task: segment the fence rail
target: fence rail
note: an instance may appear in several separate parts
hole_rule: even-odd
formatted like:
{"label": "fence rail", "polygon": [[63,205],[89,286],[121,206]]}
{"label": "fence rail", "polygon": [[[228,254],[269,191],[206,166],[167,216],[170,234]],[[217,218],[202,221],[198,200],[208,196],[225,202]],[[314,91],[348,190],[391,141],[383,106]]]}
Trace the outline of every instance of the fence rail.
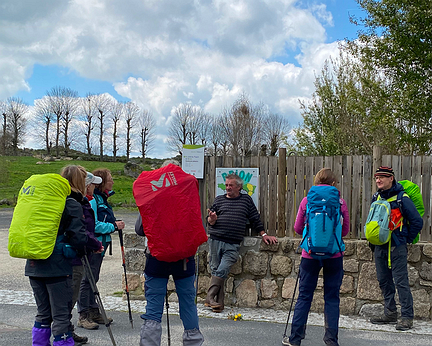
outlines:
{"label": "fence rail", "polygon": [[338,185],[342,198],[346,201],[351,219],[350,232],[348,238],[358,239],[363,238],[363,228],[369,209],[372,195],[376,190],[373,174],[376,168],[381,165],[392,166],[398,180],[411,180],[420,186],[425,207],[424,224],[420,237],[420,241],[432,241],[431,224],[431,178],[432,156],[403,156],[381,155],[381,150],[378,146],[371,155],[320,157],[286,156],[286,149],[279,149],[279,156],[267,157],[262,156],[252,157],[234,157],[228,156],[206,157],[204,167],[205,177],[200,182],[201,207],[204,218],[207,209],[212,203],[215,197],[216,185],[216,168],[225,167],[259,168],[259,204],[258,209],[268,234],[280,236],[294,236],[293,228],[298,208],[301,201],[313,184],[315,173],[324,167],[329,167],[334,171],[339,181]]}

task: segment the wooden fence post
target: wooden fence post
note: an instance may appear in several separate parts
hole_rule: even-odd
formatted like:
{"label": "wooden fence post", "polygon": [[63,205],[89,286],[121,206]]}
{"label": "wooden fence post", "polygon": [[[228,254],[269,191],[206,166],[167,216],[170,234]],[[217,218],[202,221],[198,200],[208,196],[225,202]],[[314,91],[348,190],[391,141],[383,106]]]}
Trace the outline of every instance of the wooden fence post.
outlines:
{"label": "wooden fence post", "polygon": [[286,174],[286,148],[279,148],[278,159],[279,159],[278,166],[278,222],[277,237],[284,237],[286,233],[286,216],[285,212],[286,204],[286,181],[287,183]]}

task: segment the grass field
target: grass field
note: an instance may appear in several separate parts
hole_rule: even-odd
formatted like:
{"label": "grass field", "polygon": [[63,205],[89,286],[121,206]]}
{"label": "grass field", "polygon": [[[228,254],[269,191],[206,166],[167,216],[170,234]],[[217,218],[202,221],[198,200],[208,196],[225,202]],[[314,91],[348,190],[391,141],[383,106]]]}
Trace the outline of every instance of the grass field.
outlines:
{"label": "grass field", "polygon": [[[116,162],[80,161],[76,160],[70,161],[57,161],[46,164],[35,164],[42,160],[32,157],[21,156],[23,157],[3,156],[0,159],[0,200],[7,198],[10,201],[16,201],[17,195],[25,180],[34,174],[55,173],[59,173],[64,166],[71,164],[81,165],[89,171],[99,168],[108,168],[112,173],[114,184],[113,190],[116,192],[109,200],[112,205],[116,207],[129,207],[134,206],[134,201],[132,191],[132,185],[135,179],[131,177],[124,175],[124,163]],[[150,166],[143,166],[144,170],[150,170]],[[7,205],[2,206],[7,208]]]}

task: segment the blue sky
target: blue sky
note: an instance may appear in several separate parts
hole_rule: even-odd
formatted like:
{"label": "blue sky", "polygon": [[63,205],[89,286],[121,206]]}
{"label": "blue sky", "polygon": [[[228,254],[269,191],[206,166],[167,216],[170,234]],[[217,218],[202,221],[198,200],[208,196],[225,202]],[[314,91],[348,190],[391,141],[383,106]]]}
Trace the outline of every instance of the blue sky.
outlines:
{"label": "blue sky", "polygon": [[[354,39],[358,29],[349,22],[349,15],[361,16],[362,12],[354,0],[301,1],[289,0],[203,0],[199,1],[149,0],[137,1],[103,0],[43,0],[37,7],[33,0],[2,0],[0,7],[0,101],[12,96],[20,97],[31,106],[53,86],[65,86],[77,91],[82,98],[88,93],[108,93],[120,101],[133,101],[141,108],[152,112],[157,122],[154,148],[148,155],[152,157],[171,157],[174,153],[168,152],[165,142],[172,112],[179,104],[187,102],[200,107],[211,114],[217,114],[226,106],[231,104],[242,92],[246,92],[254,103],[263,102],[274,112],[284,115],[294,127],[301,121],[298,99],[306,101],[312,97],[314,77],[321,69],[326,58],[338,56],[337,41],[345,38]],[[31,137],[26,145],[36,147],[40,145]]]}

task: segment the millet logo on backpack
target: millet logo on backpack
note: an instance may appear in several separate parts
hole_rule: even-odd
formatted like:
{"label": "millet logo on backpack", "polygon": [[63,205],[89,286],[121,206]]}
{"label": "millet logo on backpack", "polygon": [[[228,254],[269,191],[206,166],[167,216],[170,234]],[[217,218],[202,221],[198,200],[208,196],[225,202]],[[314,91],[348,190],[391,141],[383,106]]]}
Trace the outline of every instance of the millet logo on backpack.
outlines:
{"label": "millet logo on backpack", "polygon": [[152,186],[152,190],[154,191],[158,191],[160,188],[164,187],[168,187],[172,185],[177,185],[177,181],[173,172],[169,172],[167,173],[163,173],[157,182],[154,180],[150,182]]}
{"label": "millet logo on backpack", "polygon": [[30,195],[34,195],[35,187],[30,185],[31,186],[26,187],[22,187],[21,193],[19,194],[23,195],[21,194]]}

